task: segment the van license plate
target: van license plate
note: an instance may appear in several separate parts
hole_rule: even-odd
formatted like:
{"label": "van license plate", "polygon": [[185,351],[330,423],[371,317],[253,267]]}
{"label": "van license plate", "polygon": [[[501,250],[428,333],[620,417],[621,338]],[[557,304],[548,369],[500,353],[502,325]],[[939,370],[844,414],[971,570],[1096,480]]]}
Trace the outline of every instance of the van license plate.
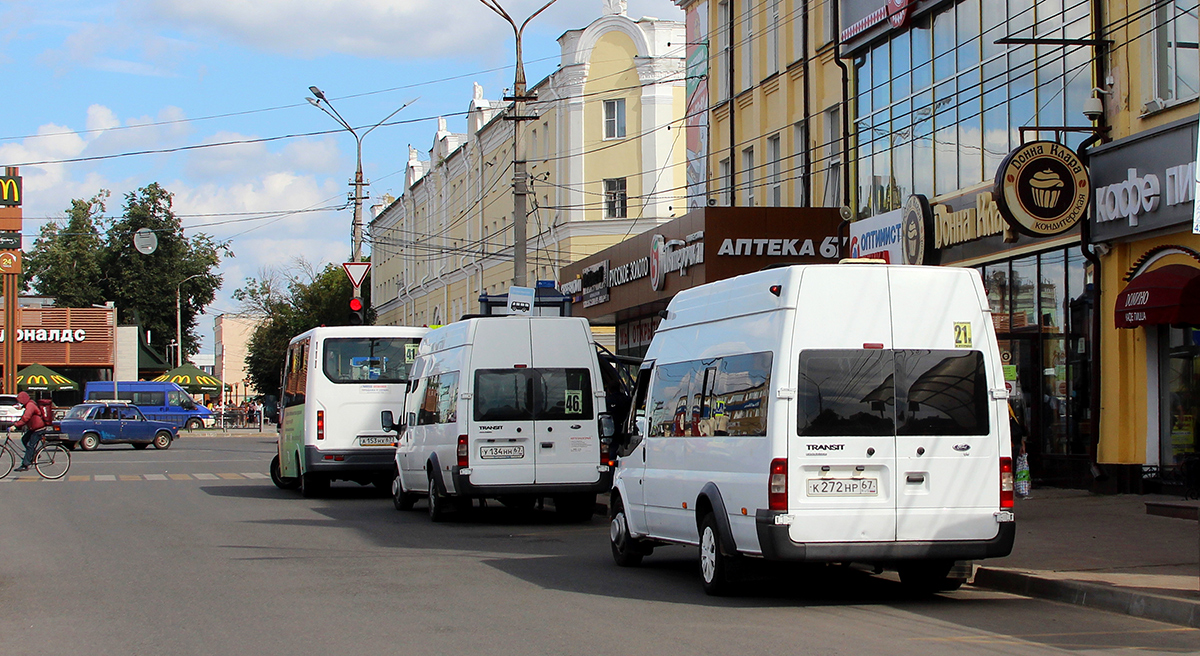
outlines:
{"label": "van license plate", "polygon": [[394,438],[390,436],[361,436],[358,438],[359,446],[393,446],[395,442]]}
{"label": "van license plate", "polygon": [[480,457],[484,459],[523,459],[524,455],[524,445],[516,446],[482,446],[480,449]]}
{"label": "van license plate", "polygon": [[874,496],[878,495],[877,479],[807,479],[807,496]]}

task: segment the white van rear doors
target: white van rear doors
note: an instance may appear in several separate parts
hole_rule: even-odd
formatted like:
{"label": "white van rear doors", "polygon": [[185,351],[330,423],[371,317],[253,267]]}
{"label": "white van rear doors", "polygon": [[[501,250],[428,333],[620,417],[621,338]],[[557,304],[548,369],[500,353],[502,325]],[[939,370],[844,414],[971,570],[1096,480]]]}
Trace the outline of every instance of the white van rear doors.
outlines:
{"label": "white van rear doors", "polygon": [[989,366],[989,360],[999,359],[983,289],[972,270],[951,271],[912,267],[890,271],[896,357],[897,425],[897,540],[957,540],[993,538],[997,530],[993,514],[999,506],[999,421],[1007,421],[1005,399],[993,399],[991,390],[1004,390],[998,362]]}
{"label": "white van rear doors", "polygon": [[597,358],[590,331],[583,320],[559,320],[539,321],[532,318],[530,325],[533,352],[535,412],[535,479],[537,483],[587,483],[599,480],[600,447],[597,415],[602,409],[595,393],[604,391],[599,381]]}
{"label": "white van rear doors", "polygon": [[468,368],[472,395],[470,416],[460,418],[460,425],[469,427],[467,438],[468,462],[472,470],[471,482],[476,485],[507,485],[530,484],[535,481],[535,434],[533,418],[533,385],[527,371],[532,365],[533,350],[528,318],[500,317],[475,320]]}
{"label": "white van rear doors", "polygon": [[797,307],[792,356],[797,358],[797,426],[788,436],[788,508],[802,519],[792,524],[789,535],[797,542],[892,541],[896,535],[894,400],[891,345],[892,314],[888,296],[887,268],[870,266],[808,267],[803,274]]}

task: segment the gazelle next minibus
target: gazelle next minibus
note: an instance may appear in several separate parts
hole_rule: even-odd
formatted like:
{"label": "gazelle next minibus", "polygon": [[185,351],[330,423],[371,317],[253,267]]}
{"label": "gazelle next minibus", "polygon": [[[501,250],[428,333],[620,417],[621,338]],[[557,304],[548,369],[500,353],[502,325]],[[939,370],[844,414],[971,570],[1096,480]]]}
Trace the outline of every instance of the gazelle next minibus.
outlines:
{"label": "gazelle next minibus", "polygon": [[306,497],[324,493],[332,480],[348,480],[389,490],[394,476],[394,436],[382,430],[378,421],[381,410],[403,405],[410,371],[426,328],[386,326],[319,327],[292,338],[285,357],[280,404],[278,453],[271,464],[271,478],[282,489],[300,489]]}

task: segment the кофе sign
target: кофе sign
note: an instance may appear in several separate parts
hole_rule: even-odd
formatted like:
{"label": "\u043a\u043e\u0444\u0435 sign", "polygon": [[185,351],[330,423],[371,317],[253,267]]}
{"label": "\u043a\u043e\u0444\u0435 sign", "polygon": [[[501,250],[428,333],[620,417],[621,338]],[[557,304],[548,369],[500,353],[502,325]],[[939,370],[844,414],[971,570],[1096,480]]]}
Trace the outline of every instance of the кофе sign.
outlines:
{"label": "\u043a\u043e\u0444\u0435 sign", "polygon": [[1035,237],[1048,237],[1064,233],[1086,216],[1091,193],[1091,186],[1087,169],[1075,153],[1064,145],[1047,141],[1035,141],[1020,146],[1012,151],[1000,165],[995,180],[995,197],[1001,214],[1013,228],[1024,234]]}

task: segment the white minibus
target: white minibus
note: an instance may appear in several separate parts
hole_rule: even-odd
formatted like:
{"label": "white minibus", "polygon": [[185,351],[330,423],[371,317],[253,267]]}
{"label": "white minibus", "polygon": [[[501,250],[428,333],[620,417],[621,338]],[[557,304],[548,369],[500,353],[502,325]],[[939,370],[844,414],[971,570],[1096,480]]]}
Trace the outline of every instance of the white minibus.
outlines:
{"label": "white minibus", "polygon": [[763,271],[684,290],[669,303],[640,370],[628,424],[615,439],[618,461],[610,503],[612,553],[619,566],[635,566],[659,544],[699,545],[701,579],[710,595],[728,592],[744,559],[828,563],[856,563],[898,570],[903,583],[923,591],[951,589],[961,584],[968,560],[1009,555],[1014,541],[1012,474],[1004,379],[988,301],[978,272],[973,269],[875,264],[799,265]]}
{"label": "white minibus", "polygon": [[401,430],[394,461],[398,476],[392,490],[397,509],[410,509],[418,498],[427,497],[432,521],[442,521],[453,507],[468,507],[474,498],[496,498],[509,507],[532,507],[538,499],[550,498],[559,514],[569,519],[585,520],[593,515],[597,493],[610,489],[611,472],[606,460],[608,441],[615,426],[606,411],[606,391],[588,323],[584,318],[510,315],[466,319],[431,331],[423,340],[413,370],[405,417],[397,427],[390,411],[379,414],[383,428]]}
{"label": "white minibus", "polygon": [[318,327],[292,338],[285,357],[280,404],[278,452],[271,464],[271,478],[282,489],[300,489],[305,497],[324,493],[332,480],[348,480],[390,489],[393,475],[394,436],[380,429],[377,419],[382,409],[403,404],[411,368],[426,328],[389,326]]}

